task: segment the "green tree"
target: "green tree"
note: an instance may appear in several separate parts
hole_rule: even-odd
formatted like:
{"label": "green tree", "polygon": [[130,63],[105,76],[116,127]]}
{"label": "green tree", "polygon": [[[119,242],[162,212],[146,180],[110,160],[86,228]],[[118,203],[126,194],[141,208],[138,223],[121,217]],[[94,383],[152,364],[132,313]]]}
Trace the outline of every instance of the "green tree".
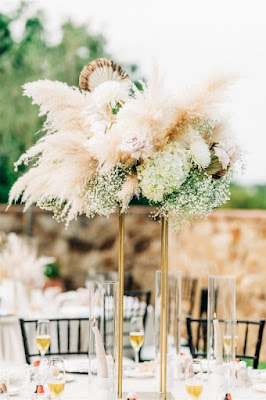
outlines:
{"label": "green tree", "polygon": [[[13,164],[23,152],[27,149],[40,137],[40,133],[33,135],[41,129],[43,119],[38,118],[38,106],[31,106],[31,100],[22,96],[22,85],[26,82],[45,78],[53,80],[59,80],[77,86],[80,72],[87,63],[99,57],[108,57],[105,47],[106,42],[103,36],[90,33],[86,25],[75,26],[70,20],[62,26],[62,38],[59,44],[51,46],[47,38],[47,33],[45,29],[45,16],[40,12],[26,20],[23,35],[19,42],[15,42],[12,37],[11,24],[17,20],[24,20],[29,3],[22,3],[12,16],[0,15],[0,74],[1,78],[0,109],[1,120],[0,125],[0,203],[7,203],[9,189],[18,176],[14,171]],[[131,67],[135,70],[136,66]]]}

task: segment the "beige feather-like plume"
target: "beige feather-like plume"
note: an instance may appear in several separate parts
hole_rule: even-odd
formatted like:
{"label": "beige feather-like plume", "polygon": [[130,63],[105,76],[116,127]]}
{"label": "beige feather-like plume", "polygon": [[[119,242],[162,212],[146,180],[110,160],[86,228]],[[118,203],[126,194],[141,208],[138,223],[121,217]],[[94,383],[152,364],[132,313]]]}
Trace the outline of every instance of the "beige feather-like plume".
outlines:
{"label": "beige feather-like plume", "polygon": [[128,177],[126,181],[123,185],[122,188],[118,194],[118,198],[122,201],[122,211],[126,210],[130,202],[134,196],[139,197],[140,191],[138,179],[136,174],[133,174]]}
{"label": "beige feather-like plume", "polygon": [[96,172],[97,164],[95,160],[88,151],[84,145],[86,138],[84,134],[77,131],[75,135],[71,132],[64,132],[51,135],[47,135],[43,138],[33,147],[32,154],[34,154],[34,147],[42,148],[42,153],[40,154],[35,166],[17,180],[10,191],[9,204],[18,200],[22,194],[22,200],[28,208],[33,203],[41,204],[44,201],[52,201],[56,200],[59,204],[64,204],[64,209],[65,213],[71,211],[68,216],[68,220],[85,211],[82,201],[82,194],[86,185],[90,179],[94,178]]}
{"label": "beige feather-like plume", "polygon": [[50,128],[52,131],[61,130],[75,131],[80,130],[89,135],[89,130],[85,131],[84,125],[86,116],[82,113],[85,108],[91,104],[90,94],[81,93],[78,88],[70,87],[65,83],[57,81],[43,80],[27,83],[23,86],[24,90],[23,94],[33,99],[33,104],[39,105],[40,109],[39,116],[47,115],[46,127]]}
{"label": "beige feather-like plume", "polygon": [[[107,170],[112,168],[119,163],[130,166],[136,164],[137,160],[131,157],[130,152],[124,151],[120,148],[124,137],[137,136],[147,139],[151,148],[151,152],[162,149],[166,145],[166,140],[165,136],[169,127],[173,120],[173,105],[172,96],[168,96],[165,92],[162,79],[159,78],[157,70],[155,71],[148,83],[143,85],[143,91],[136,90],[134,97],[128,100],[120,110],[116,118],[116,122],[112,127],[106,136],[94,141],[91,150],[101,166],[103,166],[103,170]],[[141,160],[149,156],[149,153],[143,152],[140,156]]]}
{"label": "beige feather-like plume", "polygon": [[180,99],[176,99],[175,106],[174,119],[167,133],[168,141],[177,141],[180,136],[191,126],[195,125],[195,120],[212,118],[216,119],[219,114],[217,105],[224,101],[226,96],[226,90],[233,81],[233,77],[226,77],[222,76],[211,80],[202,88],[198,88],[198,90],[194,90],[189,94],[185,93]]}

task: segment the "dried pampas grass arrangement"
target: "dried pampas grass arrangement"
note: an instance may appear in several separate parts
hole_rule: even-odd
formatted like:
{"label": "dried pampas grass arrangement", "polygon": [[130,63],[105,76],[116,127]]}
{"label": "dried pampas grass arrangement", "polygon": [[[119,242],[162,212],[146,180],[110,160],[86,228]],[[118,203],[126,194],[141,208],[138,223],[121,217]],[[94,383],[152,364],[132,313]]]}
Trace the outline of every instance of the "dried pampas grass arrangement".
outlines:
{"label": "dried pampas grass arrangement", "polygon": [[193,93],[177,96],[166,93],[162,80],[156,70],[146,84],[142,82],[142,90],[138,89],[123,69],[112,61],[100,58],[85,66],[80,75],[80,90],[64,83],[45,80],[24,84],[24,95],[32,98],[33,103],[40,106],[40,116],[47,115],[44,127],[47,133],[14,164],[17,169],[22,163],[31,165],[29,171],[19,178],[10,191],[9,204],[20,199],[28,206],[33,203],[45,209],[53,210],[55,216],[58,220],[63,219],[67,223],[82,213],[93,218],[96,214],[108,216],[119,206],[125,212],[132,198],[145,196],[151,204],[158,206],[158,214],[166,215],[170,212],[174,217],[177,230],[183,223],[208,214],[229,198],[228,187],[241,160],[239,148],[220,112],[220,103],[225,100],[226,90],[231,81],[223,77],[211,81]]}

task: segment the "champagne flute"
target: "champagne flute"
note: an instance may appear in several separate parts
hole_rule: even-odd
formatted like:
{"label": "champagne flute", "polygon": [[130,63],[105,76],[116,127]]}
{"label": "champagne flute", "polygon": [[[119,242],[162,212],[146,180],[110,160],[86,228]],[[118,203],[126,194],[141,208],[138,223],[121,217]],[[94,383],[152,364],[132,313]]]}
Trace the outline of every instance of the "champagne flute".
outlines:
{"label": "champagne flute", "polygon": [[46,352],[48,349],[50,345],[50,339],[51,341],[50,332],[50,321],[48,320],[38,320],[37,324],[36,335],[36,341],[38,349],[42,357],[44,357]]}
{"label": "champagne flute", "polygon": [[[231,348],[232,344],[232,331],[233,329],[232,322],[225,322],[224,325],[223,344],[224,352],[227,357],[230,355]],[[234,344],[236,350],[238,340],[237,329],[237,324],[234,324]]]}
{"label": "champagne flute", "polygon": [[203,370],[201,361],[197,359],[193,359],[188,362],[186,366],[185,379],[185,381],[186,391],[189,397],[189,399],[194,400],[200,398],[201,395],[203,391]]}
{"label": "champagne flute", "polygon": [[130,327],[130,342],[135,352],[135,359],[136,369],[138,368],[139,360],[139,351],[143,344],[144,339],[144,335],[143,318],[141,317],[133,317],[131,318]]}
{"label": "champagne flute", "polygon": [[64,362],[63,358],[57,357],[52,357],[49,362],[48,382],[48,386],[51,396],[53,400],[55,399],[60,400],[60,399],[65,387],[65,369]]}

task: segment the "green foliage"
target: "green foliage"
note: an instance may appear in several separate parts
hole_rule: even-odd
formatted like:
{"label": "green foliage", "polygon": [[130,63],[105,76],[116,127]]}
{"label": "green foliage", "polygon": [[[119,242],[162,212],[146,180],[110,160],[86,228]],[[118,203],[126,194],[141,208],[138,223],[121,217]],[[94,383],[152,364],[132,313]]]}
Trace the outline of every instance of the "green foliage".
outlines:
{"label": "green foliage", "polygon": [[48,278],[56,278],[60,277],[60,267],[59,265],[55,263],[50,263],[52,264],[47,264],[44,269],[44,275]]}
{"label": "green foliage", "polygon": [[231,191],[231,199],[222,207],[225,208],[251,209],[266,209],[266,185],[261,185],[243,186],[232,184],[230,189]]}
{"label": "green foliage", "polygon": [[[105,50],[106,43],[103,36],[90,33],[86,25],[75,26],[70,20],[62,26],[62,38],[59,44],[51,46],[45,27],[45,16],[38,12],[30,18],[26,18],[30,4],[23,1],[12,17],[0,14],[0,73],[1,77],[0,108],[1,121],[0,126],[0,203],[7,203],[8,193],[14,181],[18,178],[18,174],[14,172],[13,164],[25,150],[40,138],[40,133],[33,135],[40,130],[44,119],[38,117],[38,107],[31,105],[31,100],[22,96],[22,86],[25,82],[43,79],[59,80],[78,87],[79,75],[85,64],[99,57],[110,57]],[[13,41],[11,27],[13,22],[19,20],[21,24],[26,19],[23,35],[19,42]],[[137,67],[133,65],[128,68],[135,73]]]}

